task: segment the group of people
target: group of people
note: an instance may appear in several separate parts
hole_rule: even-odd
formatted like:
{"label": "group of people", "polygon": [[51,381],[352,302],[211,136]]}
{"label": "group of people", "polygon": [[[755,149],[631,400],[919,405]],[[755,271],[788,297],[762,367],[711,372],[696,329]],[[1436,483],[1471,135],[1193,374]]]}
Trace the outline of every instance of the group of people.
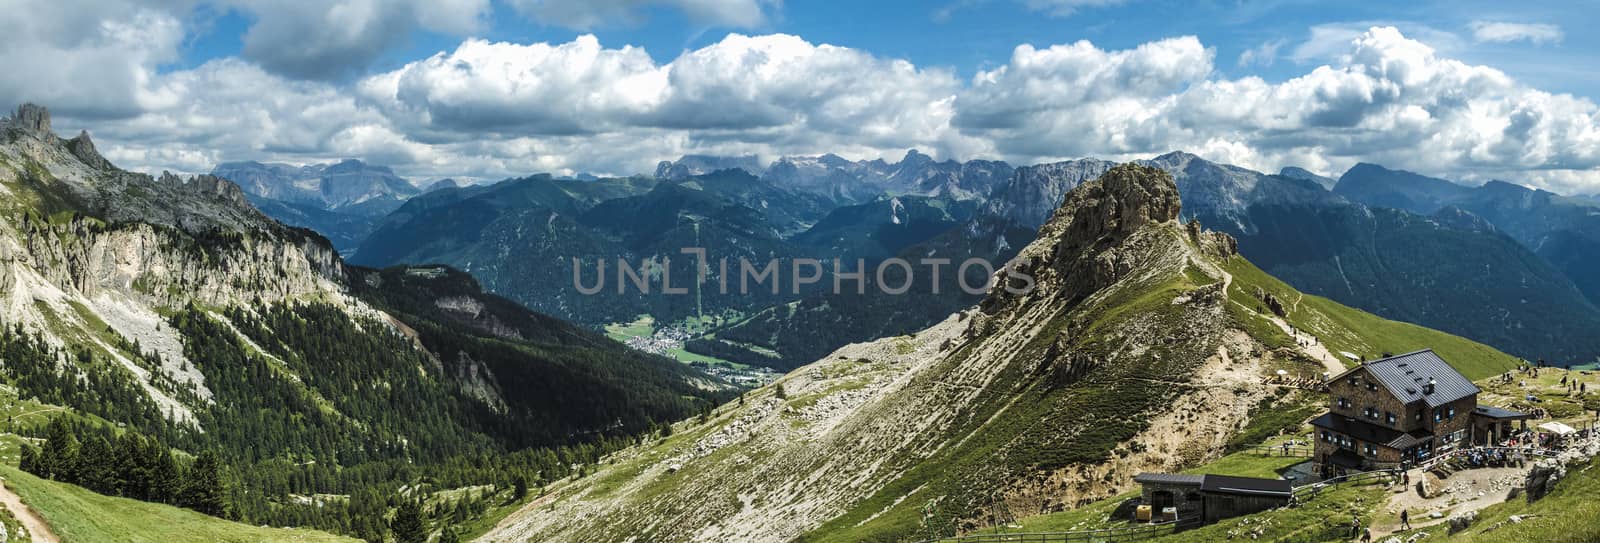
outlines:
{"label": "group of people", "polygon": [[1508,449],[1496,448],[1494,449],[1475,449],[1468,452],[1462,459],[1466,464],[1472,468],[1497,467],[1523,467],[1527,459],[1520,450],[1510,449],[1512,453],[1508,454]]}
{"label": "group of people", "polygon": [[1580,380],[1573,378],[1569,379],[1570,375],[1564,375],[1561,380],[1561,385],[1566,387],[1569,395],[1575,393],[1580,396],[1586,395],[1587,389],[1587,383],[1578,381]]}
{"label": "group of people", "polygon": [[[1513,370],[1509,370],[1500,375],[1497,379],[1500,384],[1508,385],[1514,382],[1520,387],[1526,389],[1529,385],[1529,379],[1537,379],[1545,365],[1542,360],[1536,365],[1531,365],[1525,362]],[[1587,395],[1587,382],[1580,377],[1589,375],[1588,371],[1581,371],[1576,374],[1569,370],[1561,376],[1559,384],[1566,389],[1567,395],[1582,397]],[[1542,401],[1530,391],[1526,395],[1525,399],[1531,402],[1537,402]],[[1522,378],[1518,379],[1519,374]]]}

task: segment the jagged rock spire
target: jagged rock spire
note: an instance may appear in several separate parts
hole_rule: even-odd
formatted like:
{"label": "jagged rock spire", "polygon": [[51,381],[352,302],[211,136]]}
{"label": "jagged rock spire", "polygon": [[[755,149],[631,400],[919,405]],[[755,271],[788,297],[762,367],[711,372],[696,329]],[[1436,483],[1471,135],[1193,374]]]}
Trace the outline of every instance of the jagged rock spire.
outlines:
{"label": "jagged rock spire", "polygon": [[12,126],[44,134],[52,133],[50,114],[46,107],[31,103],[20,104],[12,116]]}
{"label": "jagged rock spire", "polygon": [[[1114,283],[1148,260],[1157,258],[1149,250],[1124,245],[1141,230],[1164,224],[1178,225],[1181,207],[1178,189],[1169,173],[1156,168],[1131,163],[1115,166],[1099,177],[1073,189],[1048,222],[1041,228],[1039,237],[1017,257],[1020,269],[1039,281],[1033,296],[1048,294],[1075,300]],[[984,312],[993,312],[1011,304],[1017,297],[996,288],[983,303]]]}
{"label": "jagged rock spire", "polygon": [[79,135],[66,142],[70,151],[83,162],[93,168],[101,170],[112,170],[116,168],[97,151],[87,131],[83,130]]}

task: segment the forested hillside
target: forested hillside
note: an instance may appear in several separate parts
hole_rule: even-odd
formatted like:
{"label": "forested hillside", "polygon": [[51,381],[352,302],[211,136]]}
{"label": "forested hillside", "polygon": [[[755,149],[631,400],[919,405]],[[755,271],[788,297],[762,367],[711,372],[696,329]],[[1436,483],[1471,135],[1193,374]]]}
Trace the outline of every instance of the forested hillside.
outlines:
{"label": "forested hillside", "polygon": [[12,430],[43,440],[23,451],[23,470],[101,493],[187,508],[248,524],[306,526],[379,542],[406,533],[442,534],[500,507],[529,498],[529,488],[580,473],[601,456],[737,395],[731,386],[670,360],[643,354],[588,331],[484,293],[463,273],[439,267],[379,271],[346,267],[323,237],[274,222],[251,207],[236,185],[214,177],[145,176],[120,170],[97,154],[85,135],[66,141],[47,131],[47,110],[29,106],[22,120],[0,124],[0,227],[0,376],[21,398],[33,398],[72,413],[72,426],[27,420]]}

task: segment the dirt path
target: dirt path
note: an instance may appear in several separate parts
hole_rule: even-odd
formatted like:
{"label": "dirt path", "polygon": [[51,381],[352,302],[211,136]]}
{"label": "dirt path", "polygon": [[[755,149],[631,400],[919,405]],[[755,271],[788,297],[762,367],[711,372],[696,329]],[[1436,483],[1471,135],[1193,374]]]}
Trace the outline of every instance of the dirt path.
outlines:
{"label": "dirt path", "polygon": [[0,503],[16,517],[26,529],[32,543],[60,543],[60,539],[53,533],[48,524],[34,511],[23,503],[20,497],[4,484],[0,484]]}
{"label": "dirt path", "polygon": [[[1509,492],[1507,485],[1496,485],[1494,481],[1505,479],[1521,479],[1527,472],[1527,468],[1486,468],[1459,472],[1440,482],[1443,488],[1453,490],[1428,499],[1422,498],[1414,489],[1409,488],[1404,492],[1392,495],[1388,500],[1387,509],[1391,514],[1397,514],[1402,509],[1410,511],[1412,531],[1446,523],[1448,518],[1453,515],[1482,509],[1506,501]],[[1371,527],[1374,537],[1396,535],[1402,531],[1398,521],[1392,519],[1386,522],[1377,522]],[[1410,473],[1412,482],[1418,481],[1424,476],[1422,470],[1414,469]],[[1436,519],[1429,517],[1428,512],[1436,510],[1446,512],[1443,517]]]}
{"label": "dirt path", "polygon": [[[1263,313],[1259,315],[1278,326],[1283,332],[1297,339],[1297,349],[1303,353],[1321,363],[1330,375],[1338,375],[1346,370],[1342,362],[1319,340],[1312,335],[1303,331],[1296,333],[1295,328],[1281,318],[1269,313]],[[1303,336],[1313,338],[1309,345],[1299,345],[1298,340]],[[1234,304],[1254,313],[1253,309],[1234,301]],[[1231,284],[1231,276],[1226,278]]]}

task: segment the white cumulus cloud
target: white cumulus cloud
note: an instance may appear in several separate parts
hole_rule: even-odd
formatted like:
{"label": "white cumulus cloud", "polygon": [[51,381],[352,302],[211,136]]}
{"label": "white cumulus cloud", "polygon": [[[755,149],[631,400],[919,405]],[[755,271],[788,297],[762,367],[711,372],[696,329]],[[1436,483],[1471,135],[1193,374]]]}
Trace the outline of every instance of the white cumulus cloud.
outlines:
{"label": "white cumulus cloud", "polygon": [[1500,177],[1570,191],[1600,185],[1600,111],[1591,100],[1526,87],[1499,70],[1440,57],[1432,47],[1407,37],[1392,27],[1376,27],[1355,36],[1334,61],[1277,84],[1254,77],[1227,79],[1209,77],[1211,55],[1192,37],[1149,43],[1132,50],[1104,51],[1084,42],[1043,52],[1021,46],[1009,64],[980,74],[958,101],[957,126],[969,135],[993,141],[998,152],[1017,161],[1084,156],[1133,157],[1175,149],[1212,150],[1241,165],[1271,171],[1285,165],[1306,165],[1334,174],[1362,160],[1458,178]]}
{"label": "white cumulus cloud", "polygon": [[1287,79],[1229,78],[1216,70],[1216,52],[1194,36],[1161,39],[1125,49],[1107,49],[1087,41],[1039,47],[1019,45],[1005,62],[967,77],[848,47],[810,42],[796,35],[732,35],[660,62],[639,47],[606,45],[588,34],[563,43],[513,43],[468,38],[452,49],[350,82],[302,79],[248,58],[221,58],[191,69],[159,70],[178,55],[184,24],[166,12],[105,0],[105,18],[61,15],[24,24],[21,17],[0,15],[0,29],[37,39],[0,42],[0,57],[31,75],[0,80],[0,99],[38,101],[56,109],[58,131],[90,130],[108,156],[127,168],[205,171],[218,161],[252,159],[309,163],[352,156],[390,165],[408,176],[497,178],[545,171],[629,174],[649,170],[656,161],[686,153],[778,155],[836,153],[853,158],[896,157],[913,147],[942,158],[999,158],[1020,164],[1076,157],[1139,158],[1178,149],[1268,172],[1292,164],[1335,175],[1360,160],[1461,179],[1503,178],[1563,192],[1600,192],[1600,108],[1588,98],[1537,90],[1494,68],[1459,61],[1392,27],[1372,27],[1319,46],[1324,60]]}
{"label": "white cumulus cloud", "polygon": [[313,79],[330,79],[357,73],[365,68],[382,53],[406,40],[414,30],[421,29],[460,35],[475,32],[490,8],[489,0],[234,0],[239,8],[251,13],[257,20],[243,35],[243,55],[275,72],[298,78]]}

